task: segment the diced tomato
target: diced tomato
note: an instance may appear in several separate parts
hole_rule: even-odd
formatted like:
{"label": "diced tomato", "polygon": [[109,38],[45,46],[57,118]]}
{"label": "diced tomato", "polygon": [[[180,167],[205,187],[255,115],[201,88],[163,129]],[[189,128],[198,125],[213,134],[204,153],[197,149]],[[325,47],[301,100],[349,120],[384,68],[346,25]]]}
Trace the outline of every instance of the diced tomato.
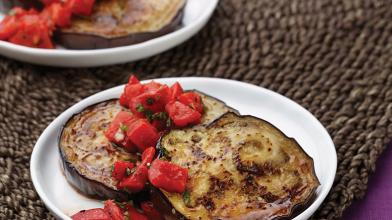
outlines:
{"label": "diced tomato", "polygon": [[183,93],[183,89],[181,85],[180,86],[179,82],[176,82],[176,83],[172,85],[170,89],[171,89],[171,100],[177,100],[175,99]]}
{"label": "diced tomato", "polygon": [[129,128],[127,132],[128,139],[134,144],[136,145],[140,152],[143,152],[147,147],[151,146],[155,146],[159,138],[159,135],[156,129],[147,121],[143,119],[137,119],[139,120],[133,122]]}
{"label": "diced tomato", "polygon": [[71,10],[69,7],[65,6],[60,3],[53,3],[44,8],[45,9],[41,12],[41,16],[43,20],[47,23],[48,27],[54,29],[54,25],[55,25],[62,28],[62,27],[66,27],[70,25],[71,23],[71,14],[72,16]]}
{"label": "diced tomato", "polygon": [[121,111],[116,116],[109,126],[105,133],[105,135],[109,141],[121,146],[128,150],[128,151],[132,152],[136,149],[135,148],[133,144],[129,139],[127,136],[127,132],[135,119],[135,118],[131,112]]}
{"label": "diced tomato", "polygon": [[184,93],[179,96],[178,95],[178,100],[182,103],[189,106],[190,107],[195,110],[202,114],[203,112],[203,106],[200,95],[194,92],[188,92]]}
{"label": "diced tomato", "polygon": [[14,16],[7,16],[1,21],[0,26],[0,40],[6,40],[13,36],[18,30],[21,25],[20,22],[18,22],[16,17]]}
{"label": "diced tomato", "polygon": [[83,210],[71,216],[72,219],[75,220],[112,220],[111,216],[105,211],[101,208],[94,208],[96,209],[84,210]]}
{"label": "diced tomato", "polygon": [[153,203],[149,201],[146,201],[141,203],[141,208],[146,216],[147,216],[149,220],[164,220],[164,218],[162,214],[156,209],[154,207]]}
{"label": "diced tomato", "polygon": [[40,19],[39,15],[25,15],[18,20],[22,24],[18,29],[18,31],[8,40],[13,43],[30,47],[43,48],[51,49],[54,48],[53,44],[50,38],[50,32],[48,28]]}
{"label": "diced tomato", "polygon": [[60,3],[63,1],[61,0],[41,0],[42,3],[46,6],[51,5],[53,3]]}
{"label": "diced tomato", "polygon": [[188,125],[192,125],[200,123],[201,118],[201,114],[197,111],[178,101],[172,101],[167,104],[165,108],[168,113],[169,117],[173,120],[174,124],[179,127],[184,127]]}
{"label": "diced tomato", "polygon": [[117,180],[121,181],[125,177],[127,176],[127,170],[129,170],[128,172],[134,168],[134,164],[132,162],[122,161],[116,161],[113,166],[112,177]]}
{"label": "diced tomato", "polygon": [[67,5],[69,7],[70,7],[73,14],[81,15],[83,16],[87,16],[91,15],[95,1],[96,0],[68,0]]}
{"label": "diced tomato", "polygon": [[170,98],[171,93],[170,88],[166,85],[161,85],[158,89],[154,90],[146,90],[141,94],[138,96],[134,98],[130,99],[130,103],[129,106],[134,114],[139,116],[140,117],[144,117],[144,116],[148,117],[152,115],[151,114],[164,111],[165,107]]}
{"label": "diced tomato", "polygon": [[128,215],[130,220],[149,220],[146,216],[138,211],[133,207],[131,205],[127,205]]}
{"label": "diced tomato", "polygon": [[135,83],[133,84],[127,84],[124,89],[124,91],[120,98],[120,104],[123,106],[128,107],[129,104],[132,98],[134,98],[141,94],[143,91],[143,85],[141,84]]}
{"label": "diced tomato", "polygon": [[154,158],[156,150],[155,151],[155,147],[149,147],[145,149],[142,154],[142,164],[146,165],[147,163],[151,163]]}
{"label": "diced tomato", "polygon": [[148,178],[151,184],[155,187],[163,189],[169,192],[178,193],[184,193],[188,177],[188,170],[170,162],[157,159],[152,162],[150,169],[148,171]]}
{"label": "diced tomato", "polygon": [[140,82],[135,75],[131,75],[128,81],[129,86],[130,85],[135,84],[140,84]]}
{"label": "diced tomato", "polygon": [[105,201],[104,210],[111,216],[112,220],[123,220],[124,218],[124,214],[120,207],[112,200],[107,200]]}
{"label": "diced tomato", "polygon": [[157,209],[156,210],[153,203],[149,201],[145,201],[140,204],[141,209],[142,207],[143,212],[148,218],[148,220],[164,220],[163,215],[160,213],[159,213]]}
{"label": "diced tomato", "polygon": [[120,181],[117,187],[121,189],[125,189],[130,191],[132,192],[136,192],[140,191],[144,188],[147,181],[148,170],[146,166],[144,165],[139,165],[136,169],[134,173]]}
{"label": "diced tomato", "polygon": [[144,92],[153,92],[158,90],[158,89],[163,85],[154,81],[151,81],[151,82],[144,84]]}

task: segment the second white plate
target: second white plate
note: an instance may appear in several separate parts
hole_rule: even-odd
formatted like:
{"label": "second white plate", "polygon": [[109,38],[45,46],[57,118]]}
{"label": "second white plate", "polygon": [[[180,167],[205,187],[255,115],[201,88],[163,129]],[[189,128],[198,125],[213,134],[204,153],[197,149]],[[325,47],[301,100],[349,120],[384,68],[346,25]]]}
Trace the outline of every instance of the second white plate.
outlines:
{"label": "second white plate", "polygon": [[[55,49],[52,50],[31,48],[14,44],[4,41],[0,41],[0,54],[7,57],[30,63],[50,66],[67,67],[91,67],[109,65],[123,63],[138,60],[152,56],[167,50],[184,42],[197,33],[207,22],[211,16],[217,5],[218,0],[187,0],[187,4],[185,8],[183,22],[183,27],[176,31],[160,37],[141,43],[132,45],[106,49],[84,50],[77,50]],[[0,12],[0,20],[4,16],[4,12]],[[7,3],[0,1],[0,6]]]}
{"label": "second white plate", "polygon": [[[337,164],[337,159],[334,145],[327,131],[315,117],[305,109],[288,98],[266,89],[237,81],[209,78],[165,78],[155,80],[162,83],[172,84],[178,80],[185,89],[195,89],[220,99],[230,106],[238,110],[242,114],[249,114],[267,120],[285,133],[288,137],[293,137],[314,160],[315,169],[321,185],[317,190],[315,201],[293,220],[304,220],[309,218],[320,205],[327,195],[333,183]],[[33,150],[30,165],[31,176],[35,188],[41,198],[53,215],[60,219],[70,219],[69,216],[81,210],[99,207],[103,206],[102,202],[84,197],[68,184],[61,171],[60,164],[60,156],[58,150],[58,135],[66,121],[74,114],[93,104],[113,98],[118,98],[124,89],[122,85],[93,95],[83,100],[66,110],[47,127],[38,140]]]}

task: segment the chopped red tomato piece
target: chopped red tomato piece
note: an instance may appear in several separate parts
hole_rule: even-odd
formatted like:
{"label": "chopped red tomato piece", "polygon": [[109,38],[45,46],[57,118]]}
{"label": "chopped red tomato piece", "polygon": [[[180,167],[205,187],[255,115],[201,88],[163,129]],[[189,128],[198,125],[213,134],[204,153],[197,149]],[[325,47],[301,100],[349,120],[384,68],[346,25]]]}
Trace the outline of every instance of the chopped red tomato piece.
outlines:
{"label": "chopped red tomato piece", "polygon": [[91,15],[95,1],[96,0],[68,0],[67,4],[71,9],[72,13],[75,14],[84,16],[88,16]]}
{"label": "chopped red tomato piece", "polygon": [[[170,88],[166,85],[159,85],[161,86],[157,89],[151,90],[146,90],[141,94],[136,97],[130,98],[130,102],[129,106],[134,114],[139,116],[140,117],[146,117],[150,120],[153,119],[149,117],[151,117],[153,113],[161,112],[164,111],[165,106],[169,100],[170,98],[171,93]],[[146,84],[142,87],[145,88]]]}
{"label": "chopped red tomato piece", "polygon": [[130,102],[132,98],[136,97],[142,93],[143,89],[143,85],[138,83],[134,83],[132,84],[127,84],[124,89],[124,91],[120,98],[120,104],[123,106],[128,107]]}
{"label": "chopped red tomato piece", "polygon": [[155,155],[156,149],[155,151],[155,147],[149,147],[145,149],[142,154],[142,164],[146,165],[147,163],[151,163],[153,160]]}
{"label": "chopped red tomato piece", "polygon": [[203,106],[200,95],[194,92],[188,92],[184,93],[179,96],[178,95],[178,100],[182,103],[188,106],[202,114],[203,112]]}
{"label": "chopped red tomato piece", "polygon": [[84,210],[83,210],[71,216],[72,219],[75,220],[112,220],[111,216],[103,209],[101,208],[94,208],[96,209]]}
{"label": "chopped red tomato piece", "polygon": [[66,27],[70,25],[71,23],[71,14],[72,16],[71,10],[69,7],[65,6],[60,3],[53,3],[44,8],[44,9],[41,13],[41,15],[42,19],[46,22],[49,28],[54,29],[55,25],[59,27]]}
{"label": "chopped red tomato piece", "polygon": [[124,214],[120,207],[112,200],[107,200],[105,201],[104,210],[111,216],[112,220],[123,220],[124,218]]}
{"label": "chopped red tomato piece", "polygon": [[40,19],[39,15],[25,15],[19,19],[21,25],[18,30],[9,40],[11,42],[17,44],[31,47],[52,49],[54,48],[53,44],[50,38],[50,32],[48,28]]}
{"label": "chopped red tomato piece", "polygon": [[117,180],[121,181],[123,179],[127,176],[131,174],[131,170],[134,168],[134,164],[132,162],[122,161],[116,161],[113,166],[112,177]]}
{"label": "chopped red tomato piece", "polygon": [[147,121],[143,119],[139,119],[139,120],[133,122],[130,126],[127,132],[128,139],[134,144],[136,145],[140,152],[143,152],[147,147],[151,146],[155,146],[159,138],[159,135],[156,129]]}
{"label": "chopped red tomato piece", "polygon": [[179,82],[176,82],[176,83],[172,85],[170,89],[171,89],[171,100],[176,100],[178,96],[179,96],[183,93],[183,89],[181,85],[180,86]]}
{"label": "chopped red tomato piece", "polygon": [[169,117],[173,120],[174,124],[179,127],[184,127],[188,125],[192,125],[200,123],[201,118],[201,114],[197,111],[178,101],[172,101],[167,104],[165,108],[168,113]]}
{"label": "chopped red tomato piece", "polygon": [[136,119],[135,118],[131,112],[121,111],[116,116],[109,126],[110,127],[106,130],[105,135],[108,139],[110,141],[118,145],[123,147],[129,151],[134,151],[135,147],[131,141],[127,136],[127,132],[132,124]]}
{"label": "chopped red tomato piece", "polygon": [[140,84],[140,82],[135,75],[131,75],[128,81],[129,86],[130,85],[135,84]]}
{"label": "chopped red tomato piece", "polygon": [[21,25],[20,22],[18,22],[16,17],[14,16],[7,16],[1,21],[0,26],[0,40],[6,40],[13,36],[18,30]]}
{"label": "chopped red tomato piece", "polygon": [[150,169],[148,171],[148,178],[152,185],[158,188],[164,189],[169,192],[184,193],[188,177],[188,170],[170,162],[157,159],[152,162]]}
{"label": "chopped red tomato piece", "polygon": [[144,187],[147,181],[148,171],[147,167],[144,165],[139,165],[134,172],[129,176],[125,178],[121,181],[119,183],[117,186],[119,188],[128,190],[132,192],[136,192],[141,191]]}
{"label": "chopped red tomato piece", "polygon": [[148,201],[146,201],[141,203],[141,208],[146,216],[147,216],[149,220],[164,220],[164,218],[162,214],[158,212],[157,208],[156,210],[152,202]]}
{"label": "chopped red tomato piece", "polygon": [[163,85],[154,81],[151,81],[151,82],[144,84],[144,92],[153,92],[158,90],[158,89]]}
{"label": "chopped red tomato piece", "polygon": [[130,220],[150,220],[145,215],[136,210],[133,206],[129,205],[127,205],[128,215]]}

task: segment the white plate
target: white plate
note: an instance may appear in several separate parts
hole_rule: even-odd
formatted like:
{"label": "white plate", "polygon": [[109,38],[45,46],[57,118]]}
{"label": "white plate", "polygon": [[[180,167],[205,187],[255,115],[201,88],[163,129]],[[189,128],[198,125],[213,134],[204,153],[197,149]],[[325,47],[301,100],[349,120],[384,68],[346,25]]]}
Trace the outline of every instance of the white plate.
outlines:
{"label": "white plate", "polygon": [[[337,159],[334,145],[328,133],[318,120],[310,113],[302,107],[288,98],[266,89],[252,85],[236,81],[212,78],[162,78],[155,81],[171,84],[178,80],[185,89],[196,89],[220,99],[240,111],[241,114],[250,114],[265,119],[279,128],[287,135],[294,138],[314,160],[316,173],[321,183],[316,192],[316,199],[306,210],[297,216],[294,220],[303,220],[309,218],[320,205],[327,195],[332,185],[336,171]],[[68,216],[81,210],[97,207],[102,207],[102,202],[95,200],[89,199],[77,193],[67,182],[60,169],[60,158],[57,145],[57,138],[63,124],[74,114],[95,103],[110,99],[119,97],[123,90],[123,85],[93,95],[81,101],[68,109],[55,119],[45,130],[35,145],[31,158],[30,168],[32,180],[35,188],[41,198],[53,215],[61,219],[69,219]]]}
{"label": "white plate", "polygon": [[[160,37],[138,44],[113,48],[89,50],[74,50],[58,49],[52,50],[31,48],[17,45],[4,41],[0,41],[0,54],[14,59],[31,63],[43,65],[65,67],[88,67],[109,65],[128,62],[137,60],[152,56],[167,50],[185,41],[195,34],[206,24],[217,5],[218,0],[187,0],[183,21],[183,27],[176,31]],[[7,3],[0,0],[0,9]],[[0,20],[4,13],[0,12]]]}

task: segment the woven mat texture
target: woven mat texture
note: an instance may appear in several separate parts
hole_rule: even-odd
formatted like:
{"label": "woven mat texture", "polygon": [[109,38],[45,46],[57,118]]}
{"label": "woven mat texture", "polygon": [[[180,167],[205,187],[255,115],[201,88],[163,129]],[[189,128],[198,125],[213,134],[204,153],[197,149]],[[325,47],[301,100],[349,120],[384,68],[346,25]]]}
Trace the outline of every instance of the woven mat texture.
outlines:
{"label": "woven mat texture", "polygon": [[338,219],[353,200],[362,198],[366,192],[369,174],[375,171],[375,163],[392,135],[392,1],[338,0],[318,1],[288,0],[222,0],[208,25],[198,34],[189,41],[174,49],[154,57],[139,62],[107,67],[87,69],[61,69],[35,66],[14,61],[0,56],[0,219],[53,219],[32,187],[29,171],[29,161],[33,146],[44,128],[60,113],[83,98],[101,90],[125,83],[131,70],[142,79],[181,76],[205,76],[235,79],[267,88],[291,98],[312,112],[329,131],[337,148],[338,158],[338,168],[335,182],[330,194],[312,219]]}

